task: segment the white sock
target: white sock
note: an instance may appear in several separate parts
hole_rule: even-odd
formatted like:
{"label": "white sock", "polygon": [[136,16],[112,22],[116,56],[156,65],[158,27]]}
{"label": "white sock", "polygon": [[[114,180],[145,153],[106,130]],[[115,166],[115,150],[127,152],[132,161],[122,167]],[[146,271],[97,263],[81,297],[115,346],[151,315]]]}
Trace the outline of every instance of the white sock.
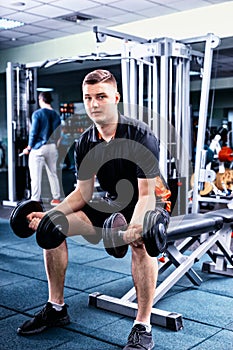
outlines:
{"label": "white sock", "polygon": [[61,311],[63,306],[65,305],[65,303],[61,304],[59,304],[49,301],[52,305],[53,308],[57,311]]}
{"label": "white sock", "polygon": [[133,326],[138,325],[136,324],[141,324],[142,325],[146,328],[146,332],[148,332],[148,334],[151,330],[151,325],[146,323],[140,322],[135,320]]}

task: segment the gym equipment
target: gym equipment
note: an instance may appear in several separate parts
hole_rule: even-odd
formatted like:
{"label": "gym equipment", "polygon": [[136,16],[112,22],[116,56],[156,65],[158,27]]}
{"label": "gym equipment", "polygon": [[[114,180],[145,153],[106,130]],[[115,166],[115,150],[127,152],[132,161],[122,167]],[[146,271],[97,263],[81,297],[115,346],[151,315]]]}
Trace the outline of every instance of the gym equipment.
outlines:
{"label": "gym equipment", "polygon": [[[233,277],[233,254],[230,248],[233,219],[233,210],[226,208],[203,214],[195,213],[171,217],[167,232],[167,246],[165,250],[165,263],[159,263],[159,276],[170,267],[170,268],[163,281],[156,287],[153,305],[159,301],[184,275],[196,286],[199,286],[202,282],[201,278],[194,269],[195,263],[201,259],[206,253],[210,258],[212,262],[204,262],[202,266],[202,272],[211,273]],[[134,287],[120,298],[117,298],[96,292],[89,295],[89,304],[95,307],[131,317],[135,317],[137,312],[136,292]],[[152,307],[151,323],[170,329],[177,331],[183,328],[183,322],[181,314],[174,312],[165,311]],[[193,250],[188,249],[195,244],[198,247]]]}
{"label": "gym equipment", "polygon": [[215,183],[218,189],[223,190],[227,190],[232,191],[233,189],[233,170],[231,169],[225,169],[224,173],[222,173],[218,172],[216,175],[216,183]]}
{"label": "gym equipment", "polygon": [[[69,225],[68,221],[65,215],[61,212],[56,210],[52,210],[45,215],[41,220],[36,231],[36,238],[38,244],[41,248],[46,249],[52,249],[57,247],[64,241],[67,236]],[[35,232],[34,230],[29,227],[29,223],[27,217],[30,213],[35,212],[43,212],[43,208],[39,202],[30,200],[28,200],[18,204],[11,213],[10,218],[10,225],[13,231],[18,237],[22,238],[26,238],[32,236]]]}
{"label": "gym equipment", "polygon": [[[156,208],[156,210],[147,211],[144,218],[143,225],[142,238],[146,248],[147,252],[150,256],[155,257],[164,252],[166,245],[167,241],[166,237],[166,233],[169,221],[169,215],[167,211],[161,208]],[[127,228],[127,223],[125,217],[120,213],[113,213],[110,217],[106,219],[104,223],[102,232],[103,236],[103,240],[105,248],[108,253],[116,258],[122,258],[127,254],[128,246],[123,239],[124,232]]]}
{"label": "gym equipment", "polygon": [[219,160],[221,162],[232,162],[233,160],[233,150],[229,147],[226,146],[222,147],[222,148],[218,154]]}
{"label": "gym equipment", "polygon": [[128,250],[128,246],[123,240],[120,234],[120,232],[125,232],[123,231],[127,229],[127,222],[123,214],[119,213],[113,213],[110,217],[106,219],[103,225],[102,233],[104,246],[108,254],[115,257],[116,258],[123,258],[126,254]]}
{"label": "gym equipment", "polygon": [[47,213],[42,219],[36,231],[36,239],[39,246],[44,249],[52,249],[56,248],[66,239],[69,227],[68,221],[66,217],[62,212],[55,210]]}
{"label": "gym equipment", "polygon": [[[93,29],[99,49],[100,43],[105,41],[108,36],[120,39],[124,42],[121,58],[122,84],[124,114],[143,120],[149,125],[161,142],[160,153],[160,168],[168,184],[170,179],[175,179],[177,194],[177,199],[175,207],[176,215],[187,214],[190,202],[188,197],[189,191],[188,181],[191,167],[187,160],[191,160],[193,135],[191,134],[190,99],[190,76],[192,70],[201,76],[201,91],[199,112],[195,170],[195,184],[193,192],[192,211],[197,214],[198,209],[200,174],[200,161],[201,151],[204,147],[204,139],[205,135],[212,64],[213,54],[214,49],[220,44],[220,39],[211,33],[206,36],[177,41],[170,38],[155,38],[148,40],[96,26]],[[200,41],[205,48],[200,51],[195,50],[196,43],[200,50]]]}
{"label": "gym equipment", "polygon": [[39,202],[31,200],[26,200],[28,201],[21,202],[15,207],[11,213],[10,218],[10,225],[13,231],[18,237],[23,238],[27,238],[34,234],[35,231],[30,228],[29,227],[27,217],[31,212],[43,212],[43,208],[41,204]]}
{"label": "gym equipment", "polygon": [[28,168],[28,162],[27,157],[20,157],[19,154],[27,145],[30,125],[31,123],[30,119],[32,112],[38,107],[35,100],[37,81],[37,72],[35,68],[27,67],[23,64],[8,62],[6,71],[7,101],[7,126],[8,167],[8,199],[3,201],[3,205],[11,206],[15,207],[19,201],[29,198],[30,192],[30,178]]}

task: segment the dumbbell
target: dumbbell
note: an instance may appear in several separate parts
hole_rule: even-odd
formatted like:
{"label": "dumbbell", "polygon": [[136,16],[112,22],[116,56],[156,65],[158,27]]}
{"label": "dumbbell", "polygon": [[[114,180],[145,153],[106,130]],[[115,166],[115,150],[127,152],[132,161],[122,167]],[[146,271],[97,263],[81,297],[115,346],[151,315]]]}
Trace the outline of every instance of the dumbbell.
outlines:
{"label": "dumbbell", "polygon": [[[53,210],[45,214],[45,215],[41,220],[37,228],[36,233],[36,239],[39,246],[44,249],[51,249],[56,248],[64,241],[67,236],[69,225],[68,221],[65,215],[61,212],[57,210]],[[26,238],[31,236],[36,232],[29,227],[29,222],[26,216],[33,212],[43,212],[43,208],[39,202],[31,200],[27,200],[18,204],[11,213],[10,218],[10,225],[13,231],[18,237],[22,238]]]}
{"label": "dumbbell", "polygon": [[[146,212],[143,222],[142,239],[148,254],[153,257],[157,257],[157,256],[165,251],[167,243],[167,230],[170,219],[170,215],[165,209],[161,208],[156,208],[155,210],[151,210]],[[118,258],[122,258],[127,254],[128,246],[123,239],[124,232],[127,228],[128,224],[123,214],[119,213],[114,213],[105,220],[102,231],[103,241],[105,249],[109,255],[115,256],[113,257]]]}

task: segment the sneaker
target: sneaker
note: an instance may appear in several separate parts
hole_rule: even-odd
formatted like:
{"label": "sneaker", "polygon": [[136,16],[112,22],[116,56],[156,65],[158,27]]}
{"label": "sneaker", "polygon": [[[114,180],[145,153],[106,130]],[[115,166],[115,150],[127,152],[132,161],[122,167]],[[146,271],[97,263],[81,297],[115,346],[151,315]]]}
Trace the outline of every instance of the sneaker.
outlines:
{"label": "sneaker", "polygon": [[153,349],[154,345],[151,332],[146,332],[146,327],[140,324],[138,324],[133,327],[129,336],[127,345],[122,349],[125,350],[131,350],[135,349],[142,350],[149,350]]}
{"label": "sneaker", "polygon": [[50,205],[52,206],[56,206],[62,202],[58,199],[53,199],[52,201],[51,199]]}
{"label": "sneaker", "polygon": [[32,319],[25,322],[17,329],[17,333],[20,335],[30,335],[37,334],[41,332],[50,327],[58,326],[62,326],[66,325],[70,323],[70,319],[68,314],[67,311],[67,305],[64,305],[61,311],[57,311],[53,308],[51,303],[47,301],[47,303],[40,312],[37,313]]}

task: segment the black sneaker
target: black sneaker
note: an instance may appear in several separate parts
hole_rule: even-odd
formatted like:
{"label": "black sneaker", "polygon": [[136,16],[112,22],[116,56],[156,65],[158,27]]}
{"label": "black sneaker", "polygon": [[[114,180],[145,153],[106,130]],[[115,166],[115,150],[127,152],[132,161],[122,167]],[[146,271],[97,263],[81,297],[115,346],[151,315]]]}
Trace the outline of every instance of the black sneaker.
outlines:
{"label": "black sneaker", "polygon": [[47,301],[47,303],[40,312],[37,313],[32,319],[27,321],[20,326],[17,330],[18,335],[31,335],[39,333],[50,327],[58,326],[62,326],[66,325],[70,323],[70,319],[68,314],[67,311],[67,305],[64,305],[61,311],[57,311],[53,308],[51,303]]}
{"label": "black sneaker", "polygon": [[138,324],[133,327],[129,336],[127,345],[125,346],[123,350],[131,350],[135,349],[142,350],[149,350],[153,349],[154,345],[151,332],[146,332],[146,327],[140,324]]}

